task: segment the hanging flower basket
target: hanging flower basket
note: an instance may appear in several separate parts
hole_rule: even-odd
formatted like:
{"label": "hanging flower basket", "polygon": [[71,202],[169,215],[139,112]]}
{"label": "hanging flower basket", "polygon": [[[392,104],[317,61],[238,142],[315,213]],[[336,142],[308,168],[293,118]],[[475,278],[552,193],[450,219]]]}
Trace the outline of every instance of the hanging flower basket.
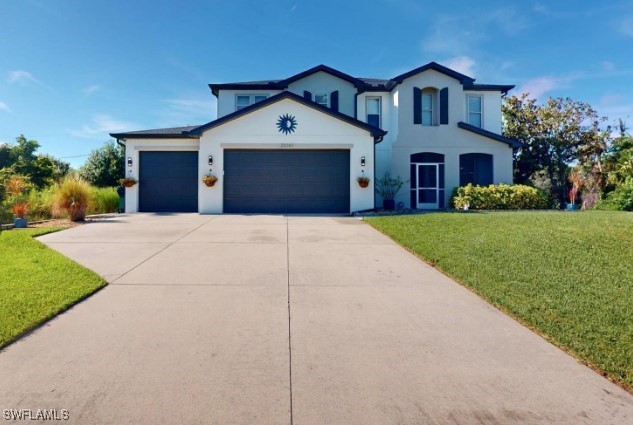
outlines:
{"label": "hanging flower basket", "polygon": [[370,178],[363,176],[362,177],[358,177],[357,180],[358,183],[361,188],[366,188],[368,187],[370,182]]}
{"label": "hanging flower basket", "polygon": [[212,175],[206,175],[202,177],[202,179],[203,183],[208,187],[213,187],[218,180],[218,179],[216,176]]}
{"label": "hanging flower basket", "polygon": [[127,177],[127,178],[120,179],[120,183],[121,185],[127,187],[125,188],[130,188],[139,182],[137,180],[131,177]]}

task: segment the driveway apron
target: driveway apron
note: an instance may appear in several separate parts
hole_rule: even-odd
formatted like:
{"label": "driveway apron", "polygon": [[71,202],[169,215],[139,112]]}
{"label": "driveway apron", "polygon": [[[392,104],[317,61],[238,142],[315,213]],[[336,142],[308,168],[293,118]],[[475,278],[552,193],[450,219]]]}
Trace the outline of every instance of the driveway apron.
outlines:
{"label": "driveway apron", "polygon": [[92,424],[475,424],[486,423],[633,424],[633,396],[603,378],[423,262],[360,220],[347,217],[135,214],[43,236],[39,240],[104,276],[110,285],[0,352],[0,409],[68,409],[71,423]]}

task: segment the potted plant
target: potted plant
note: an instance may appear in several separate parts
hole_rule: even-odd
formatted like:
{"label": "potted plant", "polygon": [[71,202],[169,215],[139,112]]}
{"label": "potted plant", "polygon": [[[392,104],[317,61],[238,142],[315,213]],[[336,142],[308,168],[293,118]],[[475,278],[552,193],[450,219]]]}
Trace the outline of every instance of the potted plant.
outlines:
{"label": "potted plant", "polygon": [[139,182],[135,178],[131,177],[127,177],[119,180],[121,185],[125,186],[126,188],[130,188]]}
{"label": "potted plant", "polygon": [[204,184],[208,187],[213,187],[218,180],[219,179],[215,176],[210,174],[202,177],[202,180]]}
{"label": "potted plant", "polygon": [[15,216],[14,225],[15,228],[28,228],[28,222],[26,218],[28,211],[28,203],[26,202],[18,201],[13,204],[11,208],[12,211]]}
{"label": "potted plant", "polygon": [[370,182],[370,178],[363,175],[363,176],[357,178],[357,181],[360,187],[362,188],[366,188],[368,187]]}
{"label": "potted plant", "polygon": [[397,194],[402,187],[404,183],[400,177],[392,178],[389,173],[385,173],[383,177],[377,180],[376,185],[376,193],[383,198],[383,208],[386,210],[395,210],[395,198]]}
{"label": "potted plant", "polygon": [[28,224],[26,217],[29,205],[28,202],[28,196],[26,195],[26,191],[30,186],[30,184],[27,177],[18,174],[14,174],[4,181],[4,185],[7,195],[7,203],[15,216],[14,225],[17,228],[26,228]]}

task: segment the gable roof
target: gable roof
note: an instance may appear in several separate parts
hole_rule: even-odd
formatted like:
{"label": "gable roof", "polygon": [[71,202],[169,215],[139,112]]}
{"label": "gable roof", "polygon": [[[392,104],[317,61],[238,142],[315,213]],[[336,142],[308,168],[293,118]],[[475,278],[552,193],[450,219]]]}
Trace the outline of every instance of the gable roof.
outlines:
{"label": "gable roof", "polygon": [[430,62],[430,63],[414,69],[405,73],[392,78],[392,80],[398,83],[402,83],[406,79],[413,76],[425,71],[429,70],[433,70],[441,73],[458,80],[463,84],[472,83],[476,80],[472,78],[441,65],[435,62]]}
{"label": "gable roof", "polygon": [[110,133],[110,136],[119,139],[146,138],[190,138],[195,137],[188,134],[188,132],[200,126],[185,126],[183,127],[176,127],[136,131],[121,133]]}
{"label": "gable roof", "polygon": [[248,114],[285,99],[289,99],[331,116],[342,121],[367,131],[374,137],[376,143],[380,142],[387,131],[381,129],[316,103],[312,101],[288,91],[277,94],[266,99],[207,123],[193,129],[188,132],[189,135],[198,136],[207,130],[227,123]]}
{"label": "gable roof", "polygon": [[500,91],[504,94],[516,86],[509,85],[475,84],[475,79],[448,68],[435,62],[431,62],[390,79],[364,78],[354,77],[330,67],[322,64],[282,80],[270,80],[213,84],[208,84],[212,92],[217,98],[220,90],[283,90],[287,89],[289,84],[307,77],[318,72],[324,72],[348,82],[354,85],[359,92],[374,91],[390,91],[396,86],[401,83],[406,79],[428,70],[434,70],[457,80],[464,86],[464,90],[495,91]]}
{"label": "gable roof", "polygon": [[271,80],[244,82],[217,84],[208,84],[213,94],[217,97],[219,90],[223,89],[227,90],[238,89],[269,90],[284,90],[292,83],[319,72],[324,72],[348,82],[352,84],[358,89],[362,90],[364,84],[361,80],[344,73],[328,66],[322,64],[282,80]]}
{"label": "gable roof", "polygon": [[522,142],[515,139],[509,138],[478,127],[472,125],[464,122],[458,122],[458,127],[471,132],[491,139],[500,142],[505,143],[514,148],[519,148],[523,146]]}

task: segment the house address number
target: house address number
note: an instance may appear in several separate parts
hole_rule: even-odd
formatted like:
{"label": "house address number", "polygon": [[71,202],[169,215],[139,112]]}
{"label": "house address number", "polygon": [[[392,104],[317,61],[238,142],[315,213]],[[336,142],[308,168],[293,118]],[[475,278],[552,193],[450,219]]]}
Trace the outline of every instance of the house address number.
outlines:
{"label": "house address number", "polygon": [[292,143],[284,143],[280,144],[280,147],[283,148],[293,148],[294,146],[294,144]]}

